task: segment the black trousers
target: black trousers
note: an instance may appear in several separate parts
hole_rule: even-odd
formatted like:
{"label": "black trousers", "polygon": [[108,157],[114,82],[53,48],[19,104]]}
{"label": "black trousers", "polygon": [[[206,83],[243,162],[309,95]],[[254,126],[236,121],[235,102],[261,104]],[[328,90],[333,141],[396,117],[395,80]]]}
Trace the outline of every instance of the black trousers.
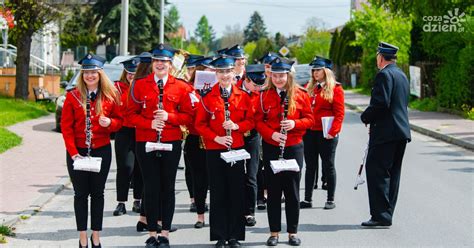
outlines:
{"label": "black trousers", "polygon": [[146,142],[136,142],[136,152],[141,168],[144,185],[144,202],[147,221],[149,231],[157,231],[157,223],[161,211],[162,229],[165,230],[170,230],[175,208],[175,185],[177,170],[181,154],[181,140],[178,141],[169,142],[165,142],[173,145],[172,151],[160,151],[160,157],[157,156],[157,152],[155,151],[147,153],[145,151],[145,146]]}
{"label": "black trousers", "polygon": [[122,202],[128,200],[128,194],[131,181],[133,177],[133,195],[134,199],[141,199],[143,184],[140,168],[138,165],[138,161],[135,155],[135,128],[123,127],[115,134],[115,151],[117,167],[116,181],[117,197],[117,201]]}
{"label": "black trousers", "polygon": [[266,187],[264,179],[264,171],[263,160],[259,158],[259,162],[257,176],[257,200],[265,200],[264,189],[265,191]]}
{"label": "black trousers", "polygon": [[186,139],[184,150],[184,156],[191,169],[192,185],[193,193],[196,207],[197,211],[197,214],[205,214],[205,202],[206,200],[209,182],[208,181],[208,173],[206,163],[206,151],[200,148],[199,136],[195,135],[189,134]]}
{"label": "black trousers", "polygon": [[369,147],[366,163],[366,172],[370,209],[370,213],[373,219],[379,221],[387,223],[392,223],[392,218],[397,201],[401,172],[402,162],[407,142],[406,140],[402,140],[373,146]]}
{"label": "black trousers", "polygon": [[206,150],[206,159],[209,172],[210,190],[210,237],[211,241],[216,240],[227,240],[231,239],[244,240],[245,236],[244,202],[245,186],[244,161],[239,161],[232,165],[220,158],[220,153],[228,150]]}
{"label": "black trousers", "polygon": [[192,164],[193,162],[189,152],[190,149],[194,149],[194,146],[190,147],[188,144],[190,139],[194,139],[194,137],[190,137],[190,136],[194,136],[196,135],[188,134],[185,141],[183,152],[184,152],[183,157],[184,157],[185,169],[185,180],[189,195],[190,198],[195,198],[194,193],[193,184],[194,186],[193,179],[193,173]]}
{"label": "black trousers", "polygon": [[[98,148],[92,149],[90,155],[93,157],[102,157],[101,169],[99,173],[74,170],[73,167],[73,161],[68,153],[66,155],[66,159],[68,172],[72,182],[74,190],[74,209],[76,221],[77,231],[87,231],[88,211],[88,198],[91,197],[91,230],[96,231],[102,231],[104,201],[104,193],[105,185],[110,168],[111,162],[111,146],[109,144]],[[87,149],[83,148],[78,148],[78,153],[84,157],[87,153]]]}
{"label": "black trousers", "polygon": [[334,201],[334,197],[336,184],[335,155],[339,137],[332,139],[325,139],[322,131],[318,131],[308,130],[304,138],[304,150],[306,166],[305,181],[305,201],[312,201],[313,190],[315,181],[317,181],[318,173],[318,160],[321,156],[323,174],[327,183],[327,201]]}
{"label": "black trousers", "polygon": [[[285,209],[287,224],[287,233],[297,233],[299,218],[299,213],[300,209],[299,204],[299,198],[300,180],[301,172],[286,171],[274,174],[270,166],[270,160],[277,160],[280,154],[280,149],[278,146],[274,146],[263,141],[262,147],[263,151],[263,158],[265,169],[265,180],[267,187],[267,192],[268,196],[267,203],[267,212],[270,228],[270,232],[281,232],[281,198],[283,193],[285,197]],[[288,147],[285,147],[284,156],[285,159],[295,159],[300,167],[300,171],[303,165],[304,153],[304,147],[303,143]]]}
{"label": "black trousers", "polygon": [[257,198],[257,175],[259,167],[259,157],[261,137],[256,131],[251,135],[244,138],[245,144],[245,149],[252,157],[246,161],[246,177],[245,184],[246,188],[245,193],[245,215],[254,215]]}

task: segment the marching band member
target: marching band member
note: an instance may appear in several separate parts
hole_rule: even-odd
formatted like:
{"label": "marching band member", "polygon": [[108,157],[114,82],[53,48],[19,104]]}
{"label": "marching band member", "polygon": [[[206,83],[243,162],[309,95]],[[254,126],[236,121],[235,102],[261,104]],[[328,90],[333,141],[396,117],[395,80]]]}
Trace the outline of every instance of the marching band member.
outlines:
{"label": "marching band member", "polygon": [[[138,79],[131,93],[136,101],[129,101],[127,114],[131,122],[136,128],[136,153],[141,166],[145,192],[144,200],[148,231],[150,236],[146,242],[146,247],[169,247],[169,235],[175,207],[175,184],[177,169],[181,154],[181,143],[182,133],[179,125],[188,125],[192,120],[192,109],[189,94],[192,92],[186,82],[175,78],[169,73],[172,65],[172,59],[176,50],[172,48],[161,44],[152,51],[152,67],[153,73],[142,79]],[[172,151],[158,151],[146,152],[146,142],[158,142],[162,144],[172,145]],[[162,227],[161,234],[157,237],[158,225],[158,220],[161,211]]]}
{"label": "marching band member", "polygon": [[[215,67],[218,82],[202,99],[197,111],[195,123],[198,132],[203,138],[206,151],[206,162],[208,167],[210,180],[210,241],[218,240],[215,247],[225,247],[227,240],[230,247],[240,247],[239,240],[245,240],[244,207],[244,175],[244,159],[233,163],[226,163],[221,157],[221,153],[233,149],[240,149],[244,147],[244,141],[243,134],[253,128],[253,114],[250,97],[233,84],[235,76],[233,70],[236,61],[231,57],[222,55],[210,63]],[[230,111],[230,116],[225,114]]]}
{"label": "marching band member", "polygon": [[[95,55],[89,54],[78,62],[81,66],[81,71],[78,80],[76,89],[67,93],[63,108],[61,123],[62,132],[67,152],[67,166],[74,190],[74,209],[77,229],[80,236],[79,247],[87,247],[88,196],[91,196],[91,225],[92,232],[91,239],[91,247],[101,247],[99,233],[102,229],[104,201],[104,190],[111,163],[111,156],[110,133],[118,131],[122,124],[122,120],[119,103],[120,99],[116,90],[102,69],[105,59]],[[94,172],[75,170],[73,164],[75,160],[82,159],[86,156],[102,157],[100,172]]]}
{"label": "marching band member", "polygon": [[[341,85],[336,81],[332,68],[332,61],[328,59],[317,56],[310,64],[312,67],[312,77],[308,84],[307,89],[311,97],[311,106],[315,120],[314,124],[305,136],[304,142],[305,148],[306,174],[305,172],[305,200],[300,203],[301,208],[312,208],[312,197],[315,180],[317,180],[318,162],[318,157],[321,156],[323,174],[327,185],[327,200],[323,209],[335,209],[334,196],[336,185],[335,155],[338,142],[338,135],[340,131],[344,117],[344,92]],[[323,132],[322,117],[334,117],[331,128],[328,131],[327,137],[324,137]]]}
{"label": "marching band member", "polygon": [[234,57],[235,61],[235,65],[234,69],[236,84],[241,86],[243,82],[245,77],[245,67],[247,60],[245,56],[244,50],[238,44],[228,49],[225,52],[226,55]]}
{"label": "marching band member", "polygon": [[[209,187],[208,178],[208,172],[206,164],[206,153],[202,139],[197,130],[193,121],[193,123],[188,126],[189,133],[186,139],[184,149],[184,156],[185,162],[190,166],[193,180],[194,200],[193,204],[195,210],[191,209],[192,212],[197,212],[197,220],[193,227],[199,229],[205,227],[205,211],[208,211],[208,207],[206,203],[207,192]],[[189,83],[194,85],[194,81],[197,71],[210,71],[214,70],[210,63],[213,59],[213,57],[203,57],[195,61],[196,69],[191,76]],[[196,111],[200,103],[197,101],[194,105]],[[197,96],[199,96],[202,91],[196,90]]]}
{"label": "marching band member", "polygon": [[[265,210],[266,208],[266,189],[264,179],[264,172],[263,170],[264,168],[262,159],[260,157],[259,162],[259,166],[257,174],[257,209],[261,210]],[[263,89],[267,86],[267,82],[271,76],[271,64],[270,66],[271,61],[272,61],[278,57],[273,53],[270,52],[266,54],[261,58],[260,57],[260,62],[264,65],[265,77],[266,75],[266,80],[264,83],[261,87],[261,89]]]}
{"label": "marching band member", "polygon": [[189,81],[189,80],[193,74],[196,69],[196,61],[199,59],[205,57],[201,55],[199,55],[189,54],[186,58],[186,69],[187,75],[186,73],[185,79]]}
{"label": "marching band member", "polygon": [[[134,199],[132,211],[140,213],[142,192],[143,182],[142,184],[141,174],[135,154],[135,128],[130,123],[128,119],[124,115],[123,127],[115,134],[115,149],[117,168],[116,180],[117,200],[119,202],[113,214],[115,216],[124,215],[126,212],[125,202],[127,201],[130,183],[133,175],[133,183],[134,181],[133,192]],[[139,60],[137,58],[133,58],[122,62],[124,69],[119,81],[115,82],[115,85],[121,97],[121,113],[125,113],[128,101],[128,93],[131,82],[132,84]]]}
{"label": "marching band member", "polygon": [[[285,61],[277,57],[271,64],[271,78],[266,90],[260,93],[260,104],[257,104],[255,117],[257,130],[262,136],[263,159],[265,168],[265,179],[268,195],[267,208],[270,230],[270,236],[267,241],[267,246],[276,246],[278,242],[278,236],[281,229],[281,198],[283,192],[285,197],[285,209],[287,220],[287,231],[289,235],[289,244],[293,246],[299,246],[302,242],[297,236],[299,217],[299,195],[300,171],[284,171],[274,174],[270,164],[270,160],[278,160],[281,151],[279,146],[284,144],[284,159],[295,159],[299,167],[303,167],[303,145],[302,138],[306,130],[312,126],[314,122],[310,107],[310,100],[305,90],[297,85],[291,70],[293,62]],[[284,108],[288,110],[287,121],[285,117]]]}
{"label": "marching band member", "polygon": [[[245,214],[246,226],[256,226],[255,212],[255,208],[257,200],[257,174],[259,169],[261,136],[258,133],[256,129],[252,129],[252,130],[244,134],[245,149],[252,157],[246,161],[246,178],[245,182],[246,186],[245,205]],[[235,85],[241,89],[241,90],[247,93],[250,97],[255,111],[256,102],[259,100],[259,93],[262,89],[266,78],[265,73],[264,65],[250,65],[245,68],[246,73],[243,80],[242,80]]]}

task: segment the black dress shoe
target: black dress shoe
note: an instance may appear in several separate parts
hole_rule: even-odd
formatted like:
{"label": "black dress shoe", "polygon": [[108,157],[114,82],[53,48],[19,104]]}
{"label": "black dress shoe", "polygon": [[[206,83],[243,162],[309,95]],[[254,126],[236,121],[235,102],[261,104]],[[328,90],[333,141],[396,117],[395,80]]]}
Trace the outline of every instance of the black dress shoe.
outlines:
{"label": "black dress shoe", "polygon": [[141,202],[139,201],[135,201],[133,202],[132,211],[136,213],[140,213],[141,206]]}
{"label": "black dress shoe", "polygon": [[113,213],[114,216],[120,216],[124,214],[126,214],[126,210],[125,205],[124,203],[119,203]]}
{"label": "black dress shoe", "polygon": [[264,210],[266,209],[266,205],[264,200],[258,200],[257,203],[257,209],[260,210]]}
{"label": "black dress shoe", "polygon": [[99,243],[96,247],[96,244],[95,246],[92,238],[92,234],[90,237],[91,245],[92,248],[101,248],[101,244]]}
{"label": "black dress shoe", "polygon": [[334,202],[332,201],[327,201],[325,204],[324,209],[328,210],[330,209],[334,209],[336,206]]}
{"label": "black dress shoe", "polygon": [[300,207],[301,209],[308,208],[312,208],[312,203],[307,201],[301,201],[300,203]]}
{"label": "black dress shoe", "polygon": [[163,236],[158,236],[157,241],[158,239],[159,246],[157,247],[168,248],[170,247],[169,240],[167,237]]}
{"label": "black dress shoe", "polygon": [[234,239],[230,239],[228,242],[229,247],[234,248],[241,247],[241,244],[238,240]]}
{"label": "black dress shoe", "polygon": [[145,248],[156,248],[160,245],[159,244],[156,238],[154,237],[150,237],[145,241],[146,245]]}
{"label": "black dress shoe", "polygon": [[383,222],[372,219],[369,220],[365,222],[362,222],[361,225],[365,227],[385,227],[387,228],[391,226],[393,224],[389,223]]}
{"label": "black dress shoe", "polygon": [[199,229],[203,228],[205,225],[205,223],[200,221],[198,221],[194,224],[194,228]]}
{"label": "black dress shoe", "polygon": [[[167,230],[170,232],[174,232],[178,230],[176,227],[172,226],[171,226],[170,230]],[[158,224],[157,225],[157,232],[161,232],[162,230],[162,225]]]}
{"label": "black dress shoe", "polygon": [[288,243],[290,244],[288,245],[295,246],[300,246],[301,242],[301,240],[296,236],[290,236],[289,239]]}
{"label": "black dress shoe", "polygon": [[197,208],[194,202],[190,204],[190,210],[188,211],[193,212],[197,212]]}
{"label": "black dress shoe", "polygon": [[257,222],[256,221],[255,217],[253,216],[249,216],[247,217],[246,218],[245,225],[250,227],[255,226]]}
{"label": "black dress shoe", "polygon": [[270,236],[267,241],[266,244],[268,246],[277,246],[278,242],[278,236]]}
{"label": "black dress shoe", "polygon": [[138,221],[136,227],[137,232],[140,232],[147,231],[147,224],[144,223],[140,221]]}
{"label": "black dress shoe", "polygon": [[88,248],[88,245],[84,246],[81,245],[80,240],[79,241],[79,248]]}
{"label": "black dress shoe", "polygon": [[215,248],[225,248],[226,242],[225,240],[220,240],[215,244]]}

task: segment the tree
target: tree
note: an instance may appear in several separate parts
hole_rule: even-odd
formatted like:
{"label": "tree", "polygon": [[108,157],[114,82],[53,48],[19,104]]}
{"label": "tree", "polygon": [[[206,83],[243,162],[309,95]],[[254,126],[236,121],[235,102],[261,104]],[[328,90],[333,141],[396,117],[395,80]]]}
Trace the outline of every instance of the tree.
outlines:
{"label": "tree", "polygon": [[212,42],[215,38],[215,33],[212,27],[209,23],[207,17],[203,15],[198,22],[197,27],[194,33],[197,40],[200,42],[203,49],[200,50],[207,52],[208,52]]}
{"label": "tree", "polygon": [[[129,6],[129,51],[133,54],[148,50],[159,43],[159,31],[160,13],[156,10],[160,8],[160,4],[159,1],[145,0],[133,0]],[[118,43],[120,36],[120,25],[116,25],[120,23],[121,13],[121,6],[117,5],[102,20],[99,25],[97,33],[103,36],[100,44],[109,39],[111,39],[112,43]],[[165,19],[165,30],[171,29],[171,25],[168,19]]]}
{"label": "tree", "polygon": [[274,47],[272,42],[270,39],[263,37],[264,38],[260,38],[256,43],[256,46],[254,50],[249,59],[250,61],[254,61],[257,60],[262,57],[269,52],[274,50]]}
{"label": "tree", "polygon": [[167,13],[167,14],[165,18],[166,19],[168,20],[169,24],[166,29],[166,27],[165,26],[165,30],[168,34],[168,32],[173,33],[178,31],[178,30],[182,25],[180,21],[180,18],[178,10],[176,6],[174,5],[173,4]]}
{"label": "tree", "polygon": [[247,26],[244,31],[245,43],[253,41],[257,41],[262,38],[267,37],[268,33],[267,33],[265,25],[263,19],[257,11],[255,11],[251,17],[249,22]]}
{"label": "tree", "polygon": [[376,49],[380,41],[384,41],[392,44],[396,44],[400,49],[397,54],[397,62],[402,65],[408,65],[408,54],[410,46],[410,38],[411,22],[410,17],[396,16],[391,14],[381,7],[363,5],[363,11],[356,12],[351,24],[356,32],[356,39],[353,45],[360,45],[362,48],[362,59],[361,80],[364,87],[369,88],[373,87],[374,77],[377,73],[376,60]]}
{"label": "tree", "polygon": [[243,44],[244,40],[244,36],[239,24],[235,24],[234,26],[226,25],[225,30],[221,39],[221,47],[228,47],[232,46],[236,44]]}
{"label": "tree", "polygon": [[331,39],[331,34],[327,31],[321,31],[314,28],[309,28],[302,39],[302,46],[295,49],[295,55],[299,63],[310,63],[314,58],[317,55],[325,57],[328,57]]}
{"label": "tree", "polygon": [[16,68],[16,75],[15,98],[27,99],[29,94],[29,83],[28,78],[29,74],[30,54],[32,38],[33,34],[39,31],[47,24],[58,19],[62,16],[59,5],[55,6],[46,3],[46,1],[19,0],[5,2],[5,7],[12,10],[16,21],[16,25],[12,30],[11,34],[16,42],[17,49]]}
{"label": "tree", "polygon": [[70,14],[70,18],[63,25],[62,30],[60,34],[60,41],[62,49],[73,48],[80,46],[85,46],[91,48],[95,45],[98,39],[96,32],[96,29],[93,25],[94,14],[93,14],[91,6],[85,6],[82,8],[79,6],[74,6]]}
{"label": "tree", "polygon": [[[244,49],[245,54],[249,55],[248,62],[249,60],[249,64],[254,64],[252,63],[256,62],[252,55],[257,45],[256,42],[247,42],[249,43],[245,44]],[[256,59],[258,59],[257,57]]]}
{"label": "tree", "polygon": [[321,30],[327,30],[327,23],[322,20],[321,18],[316,17],[312,17],[307,19],[304,27],[304,31],[305,31],[311,28]]}
{"label": "tree", "polygon": [[287,46],[285,45],[287,45],[287,41],[286,37],[279,32],[278,31],[275,35],[274,42],[277,47]]}

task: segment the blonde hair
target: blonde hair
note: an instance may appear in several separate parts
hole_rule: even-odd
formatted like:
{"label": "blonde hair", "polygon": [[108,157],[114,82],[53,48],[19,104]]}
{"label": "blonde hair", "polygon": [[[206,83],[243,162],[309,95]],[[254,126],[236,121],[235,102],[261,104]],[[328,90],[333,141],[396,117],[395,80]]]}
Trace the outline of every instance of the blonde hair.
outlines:
{"label": "blonde hair", "polygon": [[[320,94],[322,98],[332,103],[333,99],[334,91],[334,89],[336,85],[336,80],[333,71],[327,68],[322,68],[325,74],[324,80],[323,80],[325,83]],[[307,89],[310,96],[314,96],[314,89],[317,84],[316,80],[314,79],[314,75],[312,70],[311,77],[311,78],[308,84]]]}
{"label": "blonde hair", "polygon": [[[97,115],[101,115],[103,111],[102,110],[102,103],[105,99],[109,100],[118,104],[120,102],[119,97],[118,91],[102,69],[98,70],[99,76],[98,88],[96,102],[95,106],[96,110],[95,110]],[[83,79],[83,75],[84,71],[81,70],[78,79],[76,88],[80,92],[84,110],[85,111],[86,102],[87,98],[87,88],[85,83]]]}
{"label": "blonde hair", "polygon": [[127,76],[128,72],[124,69],[120,77],[119,82],[125,83],[129,85],[130,85],[131,81],[130,83],[127,79]]}
{"label": "blonde hair", "polygon": [[[291,114],[294,113],[296,109],[296,102],[294,98],[295,95],[298,88],[302,88],[297,84],[296,85],[295,77],[295,73],[293,72],[288,72],[287,75],[288,75],[287,82],[285,85],[285,87],[289,101],[288,111],[290,115]],[[266,89],[275,89],[276,91],[276,88],[272,81],[271,82],[271,77],[267,77],[268,88]]]}

